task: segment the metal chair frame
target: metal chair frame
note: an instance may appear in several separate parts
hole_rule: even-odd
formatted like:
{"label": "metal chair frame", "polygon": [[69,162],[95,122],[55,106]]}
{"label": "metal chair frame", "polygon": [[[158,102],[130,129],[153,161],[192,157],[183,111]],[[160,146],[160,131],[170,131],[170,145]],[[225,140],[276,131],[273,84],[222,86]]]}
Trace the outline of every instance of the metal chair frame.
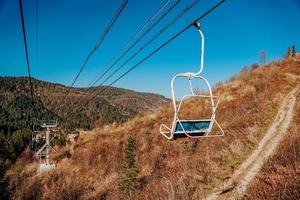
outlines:
{"label": "metal chair frame", "polygon": [[[211,87],[207,79],[200,75],[203,71],[204,61],[204,37],[203,33],[200,28],[200,24],[197,22],[195,22],[194,25],[197,29],[200,35],[201,39],[201,57],[200,68],[198,72],[194,73],[193,72],[181,73],[174,76],[171,81],[171,89],[174,111],[174,116],[171,128],[170,128],[164,124],[161,124],[160,129],[160,133],[166,138],[170,140],[176,139],[176,135],[181,134],[185,134],[189,138],[200,138],[215,137],[219,137],[225,135],[223,130],[215,118],[216,116],[216,112],[219,102],[217,96],[213,96]],[[180,119],[178,115],[180,110],[182,106],[183,101],[190,97],[209,98],[211,103],[212,110],[211,119],[184,120]],[[190,92],[192,94],[185,95],[182,97],[179,104],[177,104],[175,96],[174,87],[174,83],[177,78],[188,78],[189,82]],[[206,129],[191,131],[186,131],[181,123],[186,122],[200,122],[203,121],[209,121],[209,127]],[[195,94],[193,88],[192,83],[192,79],[199,79],[203,81],[207,86],[209,91],[208,95]],[[221,134],[212,135],[210,134],[215,122],[221,132]],[[179,125],[183,131],[176,131],[176,127]],[[203,133],[200,135],[191,135],[194,133]]]}

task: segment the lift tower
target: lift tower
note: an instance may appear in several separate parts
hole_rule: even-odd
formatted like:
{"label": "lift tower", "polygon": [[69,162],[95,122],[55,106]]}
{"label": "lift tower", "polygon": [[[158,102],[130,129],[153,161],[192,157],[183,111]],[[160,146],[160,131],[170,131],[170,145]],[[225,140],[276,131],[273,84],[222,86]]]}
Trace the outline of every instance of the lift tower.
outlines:
{"label": "lift tower", "polygon": [[260,66],[263,67],[265,66],[266,60],[266,52],[263,48],[260,53]]}
{"label": "lift tower", "polygon": [[50,154],[50,150],[54,148],[50,145],[50,135],[52,130],[58,126],[58,122],[53,120],[49,120],[51,121],[41,121],[40,126],[41,128],[46,129],[45,134],[45,143],[35,154],[35,156],[39,157],[41,162],[39,165],[38,169],[38,173],[41,173],[46,172],[55,168],[57,166],[53,163],[50,163],[50,158],[49,160]]}

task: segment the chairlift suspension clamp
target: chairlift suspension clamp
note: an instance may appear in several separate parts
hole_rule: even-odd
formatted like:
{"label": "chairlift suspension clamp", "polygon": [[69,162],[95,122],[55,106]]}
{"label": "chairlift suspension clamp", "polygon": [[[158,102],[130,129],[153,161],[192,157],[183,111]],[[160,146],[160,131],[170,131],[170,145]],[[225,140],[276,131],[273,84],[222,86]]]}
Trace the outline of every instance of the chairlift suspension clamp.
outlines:
{"label": "chairlift suspension clamp", "polygon": [[193,23],[193,27],[194,25],[199,31],[200,29],[200,22],[196,21],[194,21]]}

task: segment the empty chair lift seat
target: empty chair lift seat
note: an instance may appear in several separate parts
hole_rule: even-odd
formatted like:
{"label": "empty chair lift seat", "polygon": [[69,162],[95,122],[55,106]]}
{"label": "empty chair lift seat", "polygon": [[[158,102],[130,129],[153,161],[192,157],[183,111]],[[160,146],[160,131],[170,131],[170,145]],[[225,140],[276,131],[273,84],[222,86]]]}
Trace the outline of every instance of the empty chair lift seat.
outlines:
{"label": "empty chair lift seat", "polygon": [[174,137],[177,138],[187,137],[185,133],[185,131],[188,135],[193,136],[202,136],[206,134],[209,130],[210,128],[211,120],[180,120],[180,123],[177,119],[174,135]]}
{"label": "empty chair lift seat", "polygon": [[[200,25],[197,21],[193,24],[197,29],[201,38],[201,51],[200,68],[198,72],[190,72],[180,73],[174,76],[171,81],[171,91],[174,110],[174,117],[172,123],[171,128],[165,125],[166,124],[161,124],[160,128],[160,132],[163,136],[169,140],[186,137],[193,138],[199,138],[212,137],[223,136],[224,134],[222,129],[215,119],[217,106],[218,106],[218,101],[216,96],[213,96],[211,87],[207,79],[201,75],[203,70],[204,64],[204,35],[200,29]],[[181,120],[178,116],[180,112],[181,107],[184,100],[191,97],[200,98],[205,98],[210,99],[210,104],[211,112],[211,118],[205,119]],[[175,95],[174,86],[175,80],[179,78],[183,78],[188,80],[189,84],[190,93],[183,96],[180,101],[177,100]],[[208,89],[208,95],[202,94],[194,94],[195,89],[192,84],[192,80],[199,80],[204,82]],[[210,134],[210,133],[215,122],[222,134]]]}

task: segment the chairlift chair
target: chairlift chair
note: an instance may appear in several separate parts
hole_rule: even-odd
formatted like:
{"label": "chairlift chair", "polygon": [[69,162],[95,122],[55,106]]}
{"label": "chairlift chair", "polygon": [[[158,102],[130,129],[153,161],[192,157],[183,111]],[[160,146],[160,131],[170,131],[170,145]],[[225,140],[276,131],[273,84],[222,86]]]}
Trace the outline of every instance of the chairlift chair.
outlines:
{"label": "chairlift chair", "polygon": [[[201,39],[201,57],[200,70],[194,74],[193,72],[181,73],[174,76],[171,81],[171,89],[174,111],[174,116],[172,124],[170,128],[164,124],[161,124],[160,129],[160,133],[169,140],[186,137],[191,138],[195,138],[216,137],[224,135],[224,131],[216,120],[216,112],[218,105],[218,101],[217,96],[213,96],[211,87],[207,79],[200,75],[203,71],[204,59],[204,36],[200,28],[199,22],[194,22],[194,25],[197,29],[200,35]],[[207,98],[210,100],[210,104],[212,113],[210,118],[206,119],[180,119],[178,115],[180,110],[182,106],[183,101],[191,97]],[[190,91],[190,94],[184,95],[180,100],[179,104],[176,102],[174,88],[174,83],[177,78],[188,78]],[[192,86],[192,79],[199,79],[203,81],[207,85],[209,93],[208,95],[195,94]],[[212,130],[214,122],[220,130],[222,134],[213,134],[215,135],[210,134]]]}

